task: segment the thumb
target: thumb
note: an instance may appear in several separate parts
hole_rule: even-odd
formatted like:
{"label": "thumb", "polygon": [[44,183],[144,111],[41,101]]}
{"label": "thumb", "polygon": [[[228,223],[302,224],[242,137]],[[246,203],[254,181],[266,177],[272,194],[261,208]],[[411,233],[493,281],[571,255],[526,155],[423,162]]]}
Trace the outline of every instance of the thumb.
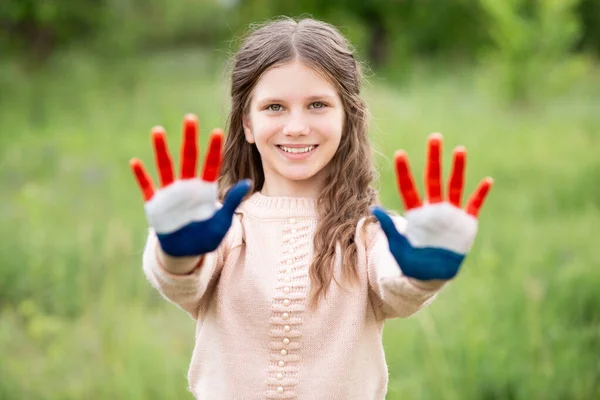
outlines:
{"label": "thumb", "polygon": [[378,220],[384,232],[388,238],[395,237],[398,233],[393,221],[389,215],[380,207],[374,206],[370,208],[372,213]]}
{"label": "thumb", "polygon": [[232,215],[250,189],[253,182],[249,179],[245,179],[235,184],[228,192],[225,197],[223,205],[222,210],[228,214]]}

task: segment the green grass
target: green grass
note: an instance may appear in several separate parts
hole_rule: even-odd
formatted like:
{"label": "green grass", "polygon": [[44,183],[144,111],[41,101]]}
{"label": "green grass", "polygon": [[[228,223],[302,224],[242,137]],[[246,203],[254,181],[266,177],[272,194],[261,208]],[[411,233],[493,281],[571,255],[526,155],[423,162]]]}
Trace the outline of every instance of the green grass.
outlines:
{"label": "green grass", "polygon": [[[228,105],[219,54],[188,52],[129,59],[100,65],[85,56],[65,55],[40,74],[26,74],[10,63],[0,64],[0,202],[0,399],[157,399],[188,398],[186,375],[194,339],[194,323],[188,316],[162,299],[146,281],[140,268],[146,228],[141,199],[127,164],[132,156],[140,157],[153,172],[149,130],[156,123],[167,127],[171,149],[177,154],[182,116],[189,111],[200,115],[203,149],[208,129],[224,126]],[[600,249],[597,243],[600,220],[600,78],[591,77],[559,98],[544,101],[529,109],[507,109],[477,84],[470,70],[445,75],[419,75],[400,86],[374,76],[365,94],[373,116],[373,141],[386,157],[379,158],[381,195],[386,207],[401,211],[391,163],[394,149],[407,149],[416,175],[421,176],[426,136],[435,130],[445,134],[444,168],[448,172],[451,148],[461,143],[469,149],[467,193],[472,191],[481,177],[494,176],[495,184],[481,216],[480,233],[458,279],[439,295],[434,304],[411,319],[389,321],[384,339],[390,372],[389,399],[594,399],[600,391]]]}

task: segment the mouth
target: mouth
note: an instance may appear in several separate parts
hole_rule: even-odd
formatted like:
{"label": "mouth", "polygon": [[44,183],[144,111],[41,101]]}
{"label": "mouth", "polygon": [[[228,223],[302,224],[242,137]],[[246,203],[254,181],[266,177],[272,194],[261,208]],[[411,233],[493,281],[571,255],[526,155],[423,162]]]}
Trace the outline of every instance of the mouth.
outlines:
{"label": "mouth", "polygon": [[278,147],[285,152],[292,154],[299,154],[311,152],[313,150],[318,146],[316,145],[311,145],[304,147],[288,147],[280,145],[276,145]]}
{"label": "mouth", "polygon": [[308,157],[314,153],[318,147],[318,145],[311,145],[303,147],[288,147],[280,145],[276,145],[282,155],[289,159],[295,160],[304,159]]}

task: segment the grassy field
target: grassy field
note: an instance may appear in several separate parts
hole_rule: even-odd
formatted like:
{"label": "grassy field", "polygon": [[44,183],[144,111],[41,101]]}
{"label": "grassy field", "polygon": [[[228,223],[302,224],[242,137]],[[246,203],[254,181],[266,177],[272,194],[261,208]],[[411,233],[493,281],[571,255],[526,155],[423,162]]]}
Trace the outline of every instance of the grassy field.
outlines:
{"label": "grassy field", "polygon": [[[186,390],[186,374],[194,339],[194,323],[186,314],[162,300],[146,281],[140,268],[146,228],[141,199],[127,163],[135,155],[152,167],[149,129],[158,123],[167,127],[171,149],[178,149],[181,120],[186,111],[200,115],[203,146],[209,129],[226,124],[227,92],[219,59],[223,54],[187,52],[135,58],[100,65],[81,56],[63,56],[42,73],[29,76],[10,63],[0,64],[0,394],[0,399],[191,399]],[[444,133],[446,174],[452,146],[463,144],[469,150],[467,192],[471,192],[481,177],[494,176],[495,184],[480,219],[480,233],[458,279],[445,290],[432,306],[410,319],[389,321],[384,339],[390,370],[389,399],[597,399],[600,392],[600,199],[600,78],[591,77],[562,96],[526,109],[501,107],[466,69],[437,75],[421,74],[397,86],[373,76],[365,94],[373,116],[372,140],[385,156],[378,158],[384,206],[401,211],[391,163],[394,149],[407,149],[415,172],[421,177],[426,136],[435,130]]]}

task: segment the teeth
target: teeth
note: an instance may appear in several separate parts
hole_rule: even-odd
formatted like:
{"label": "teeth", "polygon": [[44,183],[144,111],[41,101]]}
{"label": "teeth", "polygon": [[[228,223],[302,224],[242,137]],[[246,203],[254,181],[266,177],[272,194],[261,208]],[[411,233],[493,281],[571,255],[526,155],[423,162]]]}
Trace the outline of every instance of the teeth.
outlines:
{"label": "teeth", "polygon": [[303,148],[290,148],[282,146],[279,146],[280,148],[289,153],[303,153],[308,152],[314,149],[315,147],[316,146],[311,146]]}

